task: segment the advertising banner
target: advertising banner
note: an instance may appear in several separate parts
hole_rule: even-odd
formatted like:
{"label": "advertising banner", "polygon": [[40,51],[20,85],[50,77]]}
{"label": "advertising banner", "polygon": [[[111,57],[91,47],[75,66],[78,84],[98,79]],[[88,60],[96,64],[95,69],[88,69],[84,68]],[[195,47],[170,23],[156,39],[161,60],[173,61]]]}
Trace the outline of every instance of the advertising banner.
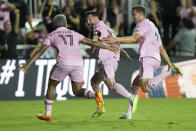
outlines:
{"label": "advertising banner", "polygon": [[[28,99],[43,99],[45,96],[47,88],[48,80],[51,68],[56,64],[56,60],[52,59],[40,59],[34,62],[30,68],[27,73],[17,70],[20,63],[26,62],[26,60],[16,60],[0,60],[0,100],[5,100]],[[191,98],[196,97],[196,69],[195,71],[196,64],[196,60],[185,60],[180,58],[173,61],[182,61],[177,63],[184,71],[184,76],[181,77],[177,76],[173,77],[169,77],[160,83],[156,89],[149,93],[145,94],[140,91],[140,97],[146,98],[157,97],[184,97]],[[128,90],[130,90],[131,80],[137,75],[139,67],[138,58],[134,58],[132,62],[122,58],[119,63],[118,69],[115,77],[117,82],[122,84]],[[69,98],[76,98],[72,92],[71,83],[69,77],[65,78],[57,87],[55,91],[56,100],[65,100]],[[93,90],[90,84],[90,80],[96,70],[96,59],[84,59],[83,65],[84,69],[84,73],[83,76],[85,84],[84,84],[83,88],[88,88],[86,89]],[[102,89],[104,97],[120,97],[119,95],[109,90],[103,82],[99,85],[103,88]],[[166,66],[162,66],[155,72],[155,76],[156,75],[164,71],[168,68]]]}

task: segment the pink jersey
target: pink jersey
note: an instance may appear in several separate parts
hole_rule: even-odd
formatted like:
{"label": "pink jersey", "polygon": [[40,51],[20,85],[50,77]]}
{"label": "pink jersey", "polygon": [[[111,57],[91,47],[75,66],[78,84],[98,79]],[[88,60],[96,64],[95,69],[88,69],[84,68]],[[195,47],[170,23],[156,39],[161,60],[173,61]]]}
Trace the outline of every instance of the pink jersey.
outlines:
{"label": "pink jersey", "polygon": [[152,57],[158,60],[159,61],[161,61],[160,55],[159,46],[163,44],[162,43],[159,33],[157,29],[153,23],[147,19],[144,19],[144,20],[137,24],[135,30],[135,34],[137,33],[141,35],[141,37],[138,41],[139,47],[139,52],[140,58],[147,57]]}
{"label": "pink jersey", "polygon": [[82,56],[80,50],[79,42],[85,37],[83,36],[78,33],[68,29],[64,27],[59,27],[54,31],[49,34],[44,41],[43,44],[48,46],[52,46],[57,49],[57,63],[63,66],[64,65],[82,66]]}
{"label": "pink jersey", "polygon": [[10,12],[8,8],[5,4],[2,4],[0,10],[0,29],[3,30],[4,30],[4,22],[8,20],[10,20]]}
{"label": "pink jersey", "polygon": [[[102,21],[99,21],[95,26],[94,24],[93,31],[94,32],[96,32],[97,31],[101,33],[100,37],[99,35],[99,39],[102,43],[103,41],[101,40],[105,37],[110,36],[115,36],[113,30]],[[98,57],[101,61],[102,60],[110,58],[114,58],[118,60],[119,60],[120,57],[120,53],[115,53],[106,49],[98,49]],[[116,43],[116,45],[120,47],[120,43]],[[105,45],[107,45],[106,43]]]}
{"label": "pink jersey", "polygon": [[[196,30],[196,16],[195,16],[192,14],[192,10],[196,11],[196,6],[191,7],[193,8],[182,8],[179,13],[179,15],[181,19],[186,18],[191,18],[194,24]],[[192,17],[192,15],[193,15],[193,16]]]}

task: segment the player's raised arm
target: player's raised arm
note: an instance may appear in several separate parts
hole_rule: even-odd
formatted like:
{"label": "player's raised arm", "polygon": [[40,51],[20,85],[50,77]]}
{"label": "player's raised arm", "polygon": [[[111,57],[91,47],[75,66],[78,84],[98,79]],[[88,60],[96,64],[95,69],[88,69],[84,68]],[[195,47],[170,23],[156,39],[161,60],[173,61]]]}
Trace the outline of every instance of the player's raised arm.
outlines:
{"label": "player's raised arm", "polygon": [[85,38],[80,41],[82,44],[83,44],[98,48],[108,49],[109,50],[115,52],[119,52],[119,48],[115,46],[108,46],[104,45],[100,42],[92,40]]}
{"label": "player's raised arm", "polygon": [[27,63],[23,63],[19,65],[21,65],[18,69],[18,70],[23,71],[27,71],[33,62],[37,60],[48,48],[48,46],[47,45],[43,45],[42,43],[42,45],[31,59],[29,59]]}
{"label": "player's raised arm", "polygon": [[133,43],[137,42],[137,41],[141,36],[141,35],[137,33],[132,36],[118,37],[109,36],[104,38],[103,39],[105,43],[112,44],[116,42],[127,43]]}

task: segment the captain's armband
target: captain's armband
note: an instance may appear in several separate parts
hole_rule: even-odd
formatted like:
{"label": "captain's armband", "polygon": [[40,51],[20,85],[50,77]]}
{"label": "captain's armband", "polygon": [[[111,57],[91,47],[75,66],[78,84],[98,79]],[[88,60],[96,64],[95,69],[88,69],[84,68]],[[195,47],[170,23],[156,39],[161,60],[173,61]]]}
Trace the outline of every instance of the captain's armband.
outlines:
{"label": "captain's armband", "polygon": [[93,35],[98,35],[100,37],[101,36],[101,32],[97,30],[93,32]]}

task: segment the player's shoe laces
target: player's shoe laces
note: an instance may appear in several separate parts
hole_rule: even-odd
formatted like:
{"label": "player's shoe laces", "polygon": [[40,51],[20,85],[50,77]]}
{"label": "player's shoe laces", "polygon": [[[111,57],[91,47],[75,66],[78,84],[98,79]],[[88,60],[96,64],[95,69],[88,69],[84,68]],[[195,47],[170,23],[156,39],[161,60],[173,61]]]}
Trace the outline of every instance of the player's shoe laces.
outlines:
{"label": "player's shoe laces", "polygon": [[182,76],[183,74],[183,73],[182,69],[175,64],[172,64],[172,68],[170,68],[171,72],[170,70],[172,76],[175,76],[173,75],[178,74]]}
{"label": "player's shoe laces", "polygon": [[97,107],[97,110],[92,114],[92,118],[96,118],[100,116],[104,113],[105,113],[105,109],[104,108],[101,110],[100,111]]}
{"label": "player's shoe laces", "polygon": [[51,121],[52,118],[50,114],[50,116],[48,116],[44,114],[37,114],[37,118],[41,120],[50,121]]}
{"label": "player's shoe laces", "polygon": [[135,113],[137,109],[137,105],[139,97],[138,95],[134,95],[134,97],[132,105],[132,113],[134,114]]}
{"label": "player's shoe laces", "polygon": [[131,112],[129,113],[126,112],[123,116],[119,117],[119,119],[131,119],[132,117],[132,113]]}

